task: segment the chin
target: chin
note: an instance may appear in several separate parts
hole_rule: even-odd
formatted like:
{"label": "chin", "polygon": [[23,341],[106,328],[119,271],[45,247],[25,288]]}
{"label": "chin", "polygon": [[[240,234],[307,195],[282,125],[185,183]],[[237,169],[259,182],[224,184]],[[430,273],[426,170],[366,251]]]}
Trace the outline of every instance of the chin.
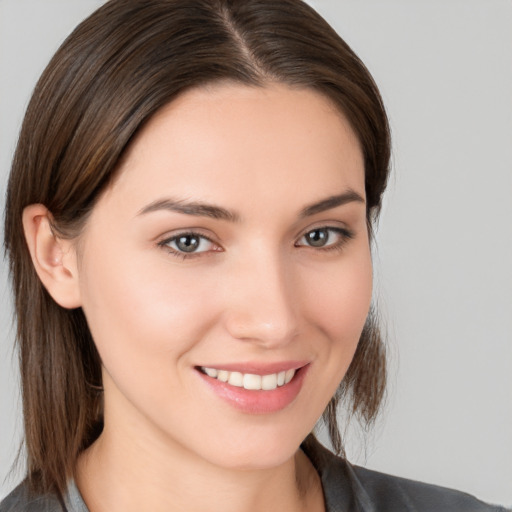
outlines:
{"label": "chin", "polygon": [[[258,470],[274,468],[284,464],[294,457],[302,442],[309,432],[285,431],[278,429],[274,424],[271,428],[255,429],[249,429],[242,433],[220,436],[212,443],[204,447],[203,456],[211,463],[217,466],[232,470]],[[201,447],[196,444],[196,450]]]}

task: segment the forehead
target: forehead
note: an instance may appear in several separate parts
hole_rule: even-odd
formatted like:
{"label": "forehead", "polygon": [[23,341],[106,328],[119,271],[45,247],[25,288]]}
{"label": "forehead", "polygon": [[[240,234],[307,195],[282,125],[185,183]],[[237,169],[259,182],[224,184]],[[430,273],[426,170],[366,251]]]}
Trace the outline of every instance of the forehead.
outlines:
{"label": "forehead", "polygon": [[157,190],[174,195],[235,203],[238,196],[242,203],[259,197],[272,195],[285,197],[292,194],[310,201],[312,195],[325,196],[350,187],[364,197],[364,164],[359,142],[348,122],[330,100],[310,89],[294,89],[284,85],[274,84],[264,87],[252,87],[233,84],[217,84],[186,92],[160,110],[142,129],[128,150],[110,192],[134,193],[140,201],[153,200]]}

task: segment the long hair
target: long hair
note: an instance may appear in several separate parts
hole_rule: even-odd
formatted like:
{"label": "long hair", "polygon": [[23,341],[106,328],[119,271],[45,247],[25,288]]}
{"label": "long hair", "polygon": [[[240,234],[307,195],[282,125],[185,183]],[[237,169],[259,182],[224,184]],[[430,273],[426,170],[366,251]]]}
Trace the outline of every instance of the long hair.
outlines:
{"label": "long hair", "polygon": [[[73,472],[78,455],[98,437],[102,428],[101,363],[81,308],[68,310],[56,304],[42,285],[35,272],[23,234],[22,213],[27,204],[42,203],[49,209],[59,236],[77,237],[102,191],[110,183],[128,146],[145,123],[160,109],[186,90],[219,80],[259,87],[272,82],[316,90],[334,102],[356,133],[364,155],[368,226],[370,230],[378,215],[389,171],[390,141],[388,121],[377,87],[363,63],[337,34],[313,9],[300,0],[111,0],[82,22],[61,46],[38,81],[27,110],[13,161],[8,187],[5,223],[5,246],[8,253],[15,301],[29,485],[34,492],[62,491]],[[353,360],[337,393],[324,414],[335,450],[343,451],[336,420],[336,404],[340,399],[352,403],[350,410],[368,425],[375,419],[384,392],[386,371],[383,344],[376,324],[370,314]]]}

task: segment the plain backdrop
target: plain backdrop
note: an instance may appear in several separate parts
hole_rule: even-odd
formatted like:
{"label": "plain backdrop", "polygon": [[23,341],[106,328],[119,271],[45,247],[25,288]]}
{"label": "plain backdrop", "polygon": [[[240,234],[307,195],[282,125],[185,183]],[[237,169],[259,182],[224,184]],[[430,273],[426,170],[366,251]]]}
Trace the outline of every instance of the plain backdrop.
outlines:
{"label": "plain backdrop", "polygon": [[[379,85],[388,110],[393,132],[393,173],[380,224],[375,255],[376,295],[387,326],[391,371],[387,406],[373,432],[364,443],[356,428],[349,429],[348,450],[350,460],[378,470],[465,490],[487,501],[512,506],[512,2],[508,0],[311,0],[311,4],[332,24],[368,66]],[[23,114],[35,81],[62,40],[80,20],[103,3],[98,0],[0,0],[0,190],[3,202],[11,158]],[[4,496],[22,476],[15,473],[7,478],[21,435],[16,359],[13,349],[12,308],[5,260],[0,275],[0,498]]]}

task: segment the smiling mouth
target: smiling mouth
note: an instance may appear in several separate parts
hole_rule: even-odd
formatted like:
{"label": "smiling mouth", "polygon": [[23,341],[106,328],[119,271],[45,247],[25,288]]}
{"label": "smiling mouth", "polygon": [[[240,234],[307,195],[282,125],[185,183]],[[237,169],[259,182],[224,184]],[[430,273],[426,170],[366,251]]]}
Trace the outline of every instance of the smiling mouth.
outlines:
{"label": "smiling mouth", "polygon": [[269,391],[274,390],[287,384],[292,380],[295,375],[297,370],[293,369],[265,375],[261,375],[231,371],[206,367],[198,367],[200,372],[210,377],[235,387],[243,388],[247,390],[258,390]]}

